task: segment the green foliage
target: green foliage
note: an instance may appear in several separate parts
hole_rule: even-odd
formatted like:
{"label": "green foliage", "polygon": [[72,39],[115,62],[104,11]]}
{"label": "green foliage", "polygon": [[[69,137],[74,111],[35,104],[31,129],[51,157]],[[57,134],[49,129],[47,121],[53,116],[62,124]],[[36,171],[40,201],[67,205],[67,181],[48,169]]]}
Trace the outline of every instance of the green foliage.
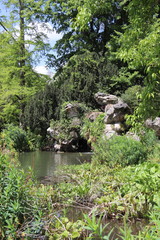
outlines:
{"label": "green foliage", "polygon": [[20,128],[16,126],[11,125],[7,125],[5,131],[4,129],[1,135],[1,137],[2,145],[6,145],[9,149],[13,147],[15,149],[18,151],[28,151],[29,149],[29,143],[28,141],[26,132]]}
{"label": "green foliage", "polygon": [[94,238],[101,240],[99,239],[104,240],[109,240],[110,238],[110,236],[112,232],[112,229],[109,234],[106,235],[108,236],[104,236],[104,232],[108,224],[107,224],[104,226],[103,227],[102,220],[102,216],[100,216],[97,220],[97,217],[96,217],[94,212],[93,211],[91,219],[88,215],[83,214],[85,215],[84,216],[85,222],[86,224],[84,228],[89,231],[89,236],[85,239],[87,240],[92,239],[96,239]]}
{"label": "green foliage", "polygon": [[[0,67],[2,70],[0,76],[0,80],[1,84],[0,89],[0,102],[1,108],[0,119],[5,123],[12,123],[16,124],[20,121],[23,116],[23,112],[25,104],[28,98],[44,87],[44,85],[48,79],[35,72],[33,69],[38,62],[38,55],[41,57],[48,48],[48,44],[44,44],[45,35],[44,33],[40,33],[40,31],[37,33],[35,25],[33,23],[33,6],[30,0],[24,1],[4,0],[2,4],[4,8],[10,9],[9,13],[4,22],[1,18],[1,26],[3,29],[0,34]],[[30,9],[28,12],[28,5]],[[15,27],[19,25],[19,28]]]}
{"label": "green foliage", "polygon": [[102,213],[108,217],[115,217],[119,218],[128,212],[128,216],[141,217],[148,216],[153,207],[158,203],[160,187],[159,177],[160,175],[160,168],[159,164],[148,162],[134,166],[128,166],[124,168],[120,167],[110,168],[105,165],[96,165],[84,164],[79,166],[75,166],[65,167],[59,175],[64,176],[63,182],[59,183],[55,193],[58,200],[69,204],[77,202],[77,205],[80,202],[85,205],[85,202],[92,203],[96,210],[96,214]]}
{"label": "green foliage", "polygon": [[106,57],[100,55],[93,51],[93,52],[87,50],[83,50],[82,54],[72,56],[68,62],[63,68],[61,72],[55,75],[55,81],[60,89],[59,95],[60,99],[60,104],[66,101],[76,101],[83,102],[89,106],[95,106],[94,94],[100,90],[104,90],[112,93],[117,90],[121,90],[121,85],[117,84],[112,80],[112,76],[117,74],[118,69],[116,65],[108,60],[106,55]]}
{"label": "green foliage", "polygon": [[53,138],[59,141],[68,140],[72,139],[73,137],[70,133],[70,132],[75,131],[79,134],[80,126],[78,123],[77,125],[73,124],[71,120],[67,120],[63,119],[60,121],[56,120],[58,121],[51,120],[50,127],[53,129],[55,134],[54,134]]}
{"label": "green foliage", "polygon": [[59,102],[59,89],[53,84],[47,84],[44,89],[40,91],[33,96],[27,101],[24,111],[24,116],[22,120],[22,124],[26,129],[28,128],[33,132],[38,135],[39,134],[44,138],[45,138],[47,130],[50,124],[50,120],[53,119],[57,119],[59,115],[56,110]]}
{"label": "green foliage", "polygon": [[26,133],[27,137],[27,139],[29,146],[29,150],[32,151],[39,149],[40,149],[42,140],[42,136],[38,135],[40,134],[35,134],[28,129],[27,129]]}
{"label": "green foliage", "polygon": [[36,202],[33,195],[31,191],[32,182],[29,176],[24,174],[24,172],[17,167],[15,162],[11,163],[5,156],[1,155],[0,156],[0,212],[0,235],[2,239],[15,239],[17,230],[26,219],[32,219],[33,216],[38,214],[38,210],[35,204]]}
{"label": "green foliage", "polygon": [[105,114],[103,113],[99,115],[95,120],[96,121],[91,122],[88,118],[85,118],[84,121],[83,125],[81,129],[81,134],[86,140],[87,138],[88,143],[90,143],[94,142],[99,141],[99,138],[101,138],[103,133],[104,127],[104,118]]}
{"label": "green foliage", "polygon": [[128,26],[125,26],[125,30],[124,34],[119,34],[117,38],[118,43],[120,44],[120,48],[117,53],[117,56],[128,64],[129,68],[135,71],[139,71],[143,72],[144,78],[143,82],[145,87],[140,95],[140,103],[135,111],[134,115],[131,119],[132,125],[136,121],[143,121],[147,118],[151,116],[159,116],[159,90],[160,92],[159,83],[159,71],[160,67],[158,59],[159,59],[159,46],[160,38],[159,33],[160,29],[159,12],[159,5],[158,1],[152,0],[147,2],[143,1],[131,0],[133,1],[128,2],[127,7],[124,5],[129,15],[129,22]]}
{"label": "green foliage", "polygon": [[122,100],[129,105],[129,106],[132,110],[132,112],[135,108],[136,107],[138,106],[139,102],[139,95],[142,91],[142,87],[139,85],[134,85],[136,86],[129,87],[121,96]]}
{"label": "green foliage", "polygon": [[152,161],[160,163],[160,156],[159,158],[160,154],[160,144],[158,141],[154,146],[154,147],[149,154],[148,158],[151,162]]}
{"label": "green foliage", "polygon": [[131,230],[125,222],[125,224],[124,228],[120,228],[122,237],[121,235],[122,240],[144,240],[142,239],[149,240],[157,240],[159,239],[160,227],[160,205],[159,202],[157,207],[156,205],[150,215],[150,221],[149,225],[145,227],[142,231],[140,231],[138,235],[133,235]]}
{"label": "green foliage", "polygon": [[113,167],[117,165],[125,166],[135,164],[141,163],[141,162],[145,161],[147,156],[146,149],[142,143],[131,138],[124,136],[113,136],[111,139],[101,138],[93,145],[94,149],[93,161],[101,163],[105,163],[111,167]]}
{"label": "green foliage", "polygon": [[[1,33],[0,36],[1,47],[0,48],[1,55],[0,56],[0,66],[1,70],[0,79],[1,83],[0,90],[0,96],[1,94],[0,101],[1,108],[0,119],[5,123],[12,123],[17,124],[22,116],[24,105],[28,98],[34,94],[39,90],[43,88],[43,87],[46,82],[47,78],[41,76],[33,71],[31,64],[27,62],[25,68],[24,67],[25,73],[25,85],[22,85],[20,75],[22,70],[19,66],[19,56],[18,54],[19,50],[19,46],[17,42],[13,41],[9,33]],[[27,56],[29,59],[29,52]]]}
{"label": "green foliage", "polygon": [[2,148],[7,148],[10,150],[14,149],[19,152],[23,151],[27,151],[34,150],[39,146],[40,138],[41,137],[37,135],[37,136],[32,133],[29,131],[27,132],[25,131],[21,128],[20,127],[10,124],[5,126],[7,127],[2,131],[1,136],[1,144]]}
{"label": "green foliage", "polygon": [[83,1],[67,0],[64,4],[64,0],[59,0],[55,2],[48,1],[46,5],[47,20],[50,19],[53,25],[53,28],[57,29],[57,32],[63,33],[62,39],[58,40],[54,47],[57,51],[57,57],[50,55],[50,63],[53,67],[57,66],[56,67],[60,70],[65,64],[73,55],[80,55],[85,48],[91,52],[101,53],[104,55],[106,51],[105,45],[110,39],[112,34],[114,34],[114,30],[118,28],[120,30],[122,24],[126,21],[126,17],[117,1],[111,1],[113,0],[99,2],[82,0]]}
{"label": "green foliage", "polygon": [[152,152],[154,149],[156,144],[159,143],[158,137],[156,135],[155,131],[150,129],[144,128],[144,132],[142,132],[141,137],[141,141],[145,146],[148,153],[148,154],[152,153]]}
{"label": "green foliage", "polygon": [[12,159],[8,156],[0,154],[0,238],[5,240],[18,239],[24,238],[25,239],[30,239],[44,237],[46,233],[45,232],[45,226],[47,230],[50,225],[51,220],[50,213],[52,211],[52,217],[54,212],[53,207],[53,190],[51,186],[38,185],[31,172],[24,173],[24,171],[20,169],[20,167],[16,159]]}
{"label": "green foliage", "polygon": [[[82,124],[82,120],[84,115],[89,109],[85,104],[73,101],[71,102],[64,102],[61,107],[60,116],[60,120],[51,120],[50,125],[50,126],[53,130],[53,138],[59,141],[68,140],[70,140],[74,137],[72,136],[73,130],[77,135],[77,139],[80,135],[80,128]],[[71,105],[71,109],[73,106],[73,113],[74,111],[76,115],[72,117],[69,112],[69,115],[68,112],[66,108],[67,105]]]}
{"label": "green foliage", "polygon": [[69,117],[67,113],[66,106],[69,104],[73,106],[73,108],[76,112],[78,118],[81,119],[83,118],[85,113],[86,113],[90,110],[86,105],[85,103],[76,101],[72,101],[68,102],[63,102],[63,103],[60,108],[61,108],[60,113],[60,120],[63,120],[68,119],[69,121]]}
{"label": "green foliage", "polygon": [[74,222],[69,220],[66,216],[63,216],[59,218],[55,215],[54,214],[54,219],[53,217],[54,223],[50,225],[49,234],[50,239],[56,240],[69,239],[78,239],[81,235],[82,232],[84,228],[84,222],[81,220],[74,221]]}
{"label": "green foliage", "polygon": [[[159,197],[160,185],[158,178],[159,178],[160,170],[159,166],[160,165],[149,162],[141,164],[134,168],[134,172],[131,176],[131,173],[133,169],[129,168],[128,169],[128,175],[126,172],[126,183],[122,186],[121,191],[122,196],[124,196],[127,192],[128,198],[132,201],[133,199],[133,203],[134,211],[138,210],[137,208],[138,206],[141,210],[141,214],[144,215],[148,215],[149,212],[156,203],[157,205],[157,197]],[[133,197],[137,197],[134,203]],[[137,206],[135,205],[136,201],[138,202]]]}

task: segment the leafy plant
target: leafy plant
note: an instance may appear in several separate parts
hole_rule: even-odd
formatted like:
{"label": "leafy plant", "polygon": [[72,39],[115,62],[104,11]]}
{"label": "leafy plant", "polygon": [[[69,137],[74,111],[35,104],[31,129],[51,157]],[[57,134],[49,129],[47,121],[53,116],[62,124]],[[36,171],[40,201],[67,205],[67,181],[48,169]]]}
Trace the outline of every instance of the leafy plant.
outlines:
{"label": "leafy plant", "polygon": [[85,229],[89,231],[89,236],[85,239],[89,240],[90,239],[94,239],[101,240],[99,239],[105,240],[109,240],[110,238],[111,232],[112,234],[113,229],[106,235],[108,236],[104,236],[104,233],[108,224],[107,224],[104,226],[103,227],[102,220],[102,216],[100,216],[97,220],[97,218],[94,212],[93,211],[91,219],[88,215],[84,214],[85,223],[86,223],[84,227]]}
{"label": "leafy plant", "polygon": [[84,222],[81,220],[74,221],[74,222],[69,220],[65,215],[64,217],[65,213],[63,216],[59,217],[56,215],[53,216],[53,223],[51,223],[49,231],[49,239],[61,240],[66,239],[79,239],[82,233],[84,225]]}
{"label": "leafy plant", "polygon": [[129,138],[125,136],[113,136],[111,139],[101,138],[94,145],[94,150],[93,161],[97,162],[98,163],[104,163],[110,166],[111,167],[113,167],[118,164],[124,167],[125,166],[133,164],[137,164],[146,160],[147,152],[146,154],[146,149],[142,143],[131,138]]}
{"label": "leafy plant", "polygon": [[87,142],[91,144],[93,143],[100,140],[98,139],[102,136],[104,128],[104,118],[105,114],[103,113],[101,114],[92,122],[88,119],[86,118],[85,117],[83,125],[81,129],[81,135],[89,141]]}
{"label": "leafy plant", "polygon": [[38,186],[38,185],[31,172],[24,173],[20,168],[16,159],[12,159],[5,155],[0,154],[0,239],[18,239],[22,237],[26,239],[30,239],[34,236],[44,236],[44,226],[47,225],[48,217],[52,208],[53,200],[53,191],[52,187],[46,187],[42,185]]}
{"label": "leafy plant", "polygon": [[3,145],[5,145],[9,148],[13,148],[18,151],[26,151],[30,150],[29,142],[27,136],[26,132],[20,128],[11,124],[10,124],[6,126],[6,129],[4,129],[1,135],[2,146]]}
{"label": "leafy plant", "polygon": [[2,148],[3,147],[6,147],[11,150],[12,149],[14,149],[19,152],[24,151],[29,151],[34,150],[40,146],[41,137],[38,135],[36,135],[29,130],[26,131],[21,128],[17,126],[11,125],[13,124],[8,124],[4,130],[2,131],[0,139]]}
{"label": "leafy plant", "polygon": [[141,133],[141,141],[146,148],[147,154],[151,154],[152,152],[153,150],[154,152],[155,145],[158,144],[159,140],[158,142],[158,137],[156,136],[155,131],[150,129],[144,128],[143,131],[145,131]]}
{"label": "leafy plant", "polygon": [[7,239],[12,236],[14,238],[19,227],[25,220],[27,217],[35,215],[37,210],[35,205],[34,204],[34,198],[31,193],[31,189],[32,183],[29,177],[27,181],[27,174],[26,177],[22,170],[18,169],[14,161],[14,164],[8,161],[8,160],[5,156],[1,155],[0,156],[0,203],[1,201],[0,208],[0,228],[1,236],[4,237],[8,237]]}
{"label": "leafy plant", "polygon": [[139,235],[133,235],[131,229],[126,222],[126,219],[124,222],[124,227],[122,228],[120,228],[121,234],[121,239],[126,240],[159,240],[160,232],[160,205],[159,202],[157,206],[155,206],[150,215],[150,221],[148,225],[141,231],[137,234]]}
{"label": "leafy plant", "polygon": [[142,87],[139,85],[134,85],[136,86],[129,87],[121,96],[122,100],[127,103],[132,110],[133,111],[136,106],[138,106],[139,101],[138,97],[141,91],[142,91]]}

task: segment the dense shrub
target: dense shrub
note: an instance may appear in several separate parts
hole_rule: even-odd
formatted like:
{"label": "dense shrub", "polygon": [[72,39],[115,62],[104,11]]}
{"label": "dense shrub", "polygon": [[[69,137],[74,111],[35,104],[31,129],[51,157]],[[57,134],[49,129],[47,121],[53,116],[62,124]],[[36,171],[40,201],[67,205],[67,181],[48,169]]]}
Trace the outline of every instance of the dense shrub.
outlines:
{"label": "dense shrub", "polygon": [[1,143],[0,143],[2,147],[6,147],[11,150],[13,148],[17,151],[19,152],[24,151],[28,151],[33,150],[37,147],[38,147],[40,140],[40,136],[36,135],[29,131],[27,131],[27,132],[17,126],[15,126],[11,124],[10,124],[6,126],[6,128],[2,131],[1,136]]}
{"label": "dense shrub", "polygon": [[133,164],[137,164],[144,161],[146,159],[147,155],[145,146],[140,142],[128,137],[124,136],[115,136],[108,140],[105,138],[100,138],[98,142],[94,144],[94,151],[93,160],[97,162],[104,163],[105,163],[112,167],[116,165],[126,166],[129,165]]}
{"label": "dense shrub", "polygon": [[53,203],[52,200],[52,194],[53,190],[52,187],[45,187],[37,184],[30,171],[26,173],[19,167],[17,160],[11,158],[5,155],[0,154],[0,239],[6,240],[21,239],[42,239],[42,234],[44,238],[44,225],[43,218],[46,217],[46,222],[47,224],[49,212]]}
{"label": "dense shrub", "polygon": [[94,121],[91,121],[87,118],[85,118],[84,123],[81,130],[81,134],[88,142],[92,144],[92,143],[97,141],[102,135],[104,130],[105,125],[104,122],[104,118],[105,114],[104,113],[100,114]]}
{"label": "dense shrub", "polygon": [[6,146],[6,147],[10,149],[13,148],[17,151],[28,151],[29,149],[29,143],[27,137],[26,132],[20,128],[11,124],[10,124],[6,126],[6,127],[3,131],[1,135],[1,144]]}
{"label": "dense shrub", "polygon": [[142,91],[142,87],[139,85],[134,85],[136,86],[129,87],[121,96],[121,97],[123,100],[123,101],[127,103],[132,110],[134,110],[135,107],[138,106],[139,101],[138,96]]}
{"label": "dense shrub", "polygon": [[71,120],[63,119],[59,121],[57,121],[51,120],[50,127],[51,125],[51,127],[54,131],[53,135],[52,137],[58,141],[69,140],[73,138],[73,137],[70,133],[71,131],[75,131],[78,134],[79,133],[80,125],[76,124],[74,125]]}
{"label": "dense shrub", "polygon": [[141,135],[141,141],[144,145],[146,148],[147,156],[149,160],[153,161],[160,162],[160,141],[159,141],[157,136],[156,135],[154,130],[149,129],[145,129],[144,132],[145,133]]}
{"label": "dense shrub", "polygon": [[8,160],[6,156],[0,155],[0,239],[14,239],[17,230],[20,225],[24,222],[26,218],[33,216],[35,212],[34,199],[31,192],[31,188],[32,182],[26,178],[25,174],[16,166],[15,162],[13,163]]}
{"label": "dense shrub", "polygon": [[159,141],[157,136],[156,135],[154,130],[150,129],[146,128],[148,129],[144,129],[144,132],[142,132],[141,137],[141,141],[146,147],[149,154],[152,150],[153,152],[153,150],[155,146]]}

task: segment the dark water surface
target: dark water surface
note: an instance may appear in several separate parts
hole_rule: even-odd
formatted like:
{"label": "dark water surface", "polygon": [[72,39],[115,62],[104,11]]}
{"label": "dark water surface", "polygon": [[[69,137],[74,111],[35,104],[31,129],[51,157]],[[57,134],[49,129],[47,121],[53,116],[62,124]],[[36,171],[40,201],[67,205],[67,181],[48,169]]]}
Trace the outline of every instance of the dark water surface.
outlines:
{"label": "dark water surface", "polygon": [[55,172],[58,168],[59,167],[63,165],[77,165],[82,163],[86,161],[90,161],[91,157],[91,153],[90,152],[84,153],[59,153],[43,151],[37,151],[33,152],[29,152],[21,153],[19,156],[19,160],[23,169],[27,171],[27,170],[30,166],[33,170],[33,172],[37,178],[48,176],[53,177]]}

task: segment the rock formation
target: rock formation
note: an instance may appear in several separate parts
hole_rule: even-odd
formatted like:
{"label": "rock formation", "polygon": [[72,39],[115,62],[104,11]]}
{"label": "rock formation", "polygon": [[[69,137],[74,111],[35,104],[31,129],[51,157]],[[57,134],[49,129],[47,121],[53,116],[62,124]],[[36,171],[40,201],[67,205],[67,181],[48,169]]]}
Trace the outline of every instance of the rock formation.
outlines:
{"label": "rock formation", "polygon": [[[62,139],[60,136],[67,130],[59,126],[53,126],[47,129],[48,134],[51,136],[53,143],[53,151],[68,151],[70,152],[75,151],[89,150],[89,146],[87,145],[87,141],[80,136],[80,129],[82,125],[82,120],[81,115],[85,114],[81,107],[81,104],[75,103],[67,103],[64,107],[63,112],[66,118],[69,122],[69,125],[66,139]],[[99,111],[87,113],[86,116],[92,123],[99,115],[103,113],[105,114],[104,121],[105,127],[104,131],[104,135],[108,138],[114,135],[119,135],[126,132],[127,127],[125,123],[125,115],[130,112],[128,105],[115,95],[111,95],[103,93],[96,93],[95,98],[101,110],[103,105],[104,112]]]}
{"label": "rock formation", "polygon": [[109,138],[115,134],[118,135],[123,133],[126,131],[127,127],[125,123],[125,115],[129,113],[130,113],[130,109],[128,105],[125,103],[119,98],[117,96],[103,93],[96,93],[95,95],[95,99],[99,105],[104,106],[105,116],[104,120],[105,126],[105,134],[107,138]]}
{"label": "rock formation", "polygon": [[154,120],[150,119],[147,119],[145,123],[145,126],[149,128],[154,130],[157,136],[160,137],[160,117],[156,117]]}
{"label": "rock formation", "polygon": [[63,121],[65,119],[66,124],[64,127],[63,123],[60,119],[59,124],[58,124],[48,128],[47,130],[48,134],[51,138],[51,142],[52,142],[51,146],[51,150],[56,151],[70,152],[83,151],[89,151],[90,149],[87,143],[87,140],[83,139],[80,135],[80,128],[82,124],[81,118],[84,113],[84,109],[80,103],[68,103],[64,106],[63,111],[63,113],[65,117],[63,117]]}

